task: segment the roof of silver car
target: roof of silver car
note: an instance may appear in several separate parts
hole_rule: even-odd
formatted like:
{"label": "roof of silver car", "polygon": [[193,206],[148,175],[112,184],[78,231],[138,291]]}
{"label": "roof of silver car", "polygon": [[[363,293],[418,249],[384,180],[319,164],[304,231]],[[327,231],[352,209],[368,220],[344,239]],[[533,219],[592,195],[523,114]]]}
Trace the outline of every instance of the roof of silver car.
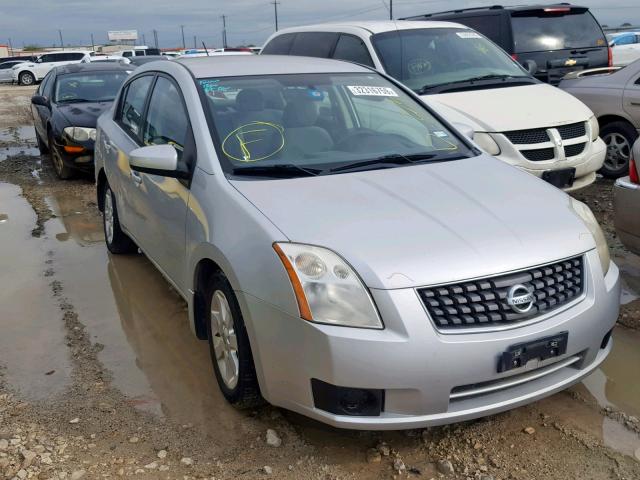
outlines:
{"label": "roof of silver car", "polygon": [[383,33],[391,31],[404,30],[410,30],[426,28],[455,28],[468,29],[469,27],[450,21],[413,21],[391,20],[380,20],[378,21],[351,21],[333,22],[316,24],[285,28],[278,31],[270,38],[283,34],[295,32],[312,31],[335,31],[339,32],[348,29],[359,29],[364,30],[372,34]]}
{"label": "roof of silver car", "polygon": [[188,68],[196,78],[204,78],[238,76],[281,74],[324,73],[345,73],[372,72],[368,68],[351,63],[335,60],[295,56],[263,55],[243,56],[219,56],[188,58],[174,60]]}

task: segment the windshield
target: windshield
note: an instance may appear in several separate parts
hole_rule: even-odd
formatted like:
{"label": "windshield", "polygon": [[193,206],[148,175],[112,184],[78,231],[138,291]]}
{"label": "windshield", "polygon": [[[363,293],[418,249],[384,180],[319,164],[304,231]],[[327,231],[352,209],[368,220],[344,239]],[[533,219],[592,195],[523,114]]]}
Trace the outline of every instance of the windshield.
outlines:
{"label": "windshield", "polygon": [[[289,176],[334,173],[334,168],[344,172],[357,163],[374,161],[361,168],[385,168],[407,163],[450,160],[474,155],[458,137],[432,116],[427,109],[396,86],[375,73],[358,74],[308,74],[215,78],[198,80],[206,96],[205,107],[212,113],[223,167],[227,173],[264,172],[266,168],[278,169]],[[242,171],[246,167],[260,167]]]}
{"label": "windshield", "polygon": [[100,102],[113,101],[120,87],[128,76],[128,71],[103,71],[99,72],[70,74],[58,76],[54,92],[53,101],[57,103],[92,102]]}
{"label": "windshield", "polygon": [[488,76],[498,76],[528,78],[528,74],[500,48],[482,35],[472,30],[448,28],[430,28],[426,29],[402,30],[373,35],[372,40],[387,73],[418,92],[426,87],[462,81]]}
{"label": "windshield", "polygon": [[603,47],[607,45],[606,40],[598,23],[588,11],[574,9],[567,13],[545,12],[541,10],[515,14],[512,19],[513,31],[515,43],[515,52],[519,53],[526,52],[556,50],[572,48]]}

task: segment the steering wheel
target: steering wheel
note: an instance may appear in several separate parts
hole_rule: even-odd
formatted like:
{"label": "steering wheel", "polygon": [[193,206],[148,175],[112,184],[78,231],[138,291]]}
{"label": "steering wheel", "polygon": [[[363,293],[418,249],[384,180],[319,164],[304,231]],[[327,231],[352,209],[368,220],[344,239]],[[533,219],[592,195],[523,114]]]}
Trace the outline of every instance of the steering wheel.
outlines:
{"label": "steering wheel", "polygon": [[338,150],[347,151],[357,151],[357,148],[353,147],[359,147],[365,139],[365,138],[378,135],[380,134],[374,130],[366,128],[360,128],[355,131],[348,133],[345,137],[340,140],[334,145],[334,149]]}

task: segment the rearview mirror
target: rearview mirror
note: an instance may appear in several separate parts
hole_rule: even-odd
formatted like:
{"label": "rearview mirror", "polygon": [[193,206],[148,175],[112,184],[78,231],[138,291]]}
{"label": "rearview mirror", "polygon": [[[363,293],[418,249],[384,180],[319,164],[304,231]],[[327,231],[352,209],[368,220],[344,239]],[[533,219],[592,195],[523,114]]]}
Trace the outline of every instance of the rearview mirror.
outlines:
{"label": "rearview mirror", "polygon": [[31,103],[34,105],[49,107],[50,105],[49,100],[45,97],[41,95],[35,95],[31,96]]}
{"label": "rearview mirror", "polygon": [[178,155],[176,149],[171,145],[150,145],[133,150],[129,156],[129,162],[132,169],[140,172],[173,177],[178,175]]}
{"label": "rearview mirror", "polygon": [[532,75],[534,75],[537,71],[537,64],[534,60],[528,59],[524,61],[523,66],[528,73]]}
{"label": "rearview mirror", "polygon": [[461,133],[468,138],[473,140],[474,134],[474,128],[467,124],[455,122],[451,124]]}

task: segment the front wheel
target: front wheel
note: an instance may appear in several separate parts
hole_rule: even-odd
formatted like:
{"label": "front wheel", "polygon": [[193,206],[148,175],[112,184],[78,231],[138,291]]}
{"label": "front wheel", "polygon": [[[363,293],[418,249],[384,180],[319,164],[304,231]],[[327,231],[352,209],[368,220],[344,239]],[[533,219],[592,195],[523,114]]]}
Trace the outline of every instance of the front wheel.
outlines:
{"label": "front wheel", "polygon": [[52,162],[55,172],[59,179],[64,180],[70,179],[74,176],[74,172],[65,162],[62,154],[59,149],[55,144],[54,136],[51,133],[49,136],[49,150]]}
{"label": "front wheel", "polygon": [[211,357],[217,381],[220,388],[227,401],[236,406],[242,408],[254,407],[263,403],[258,384],[249,341],[238,303],[232,288],[223,273],[215,273],[205,288],[207,330]]}
{"label": "front wheel", "polygon": [[116,254],[120,254],[133,253],[137,251],[137,247],[133,241],[122,231],[119,221],[118,213],[115,200],[115,197],[108,184],[104,188],[103,211],[103,223],[106,246],[111,253]]}
{"label": "front wheel", "polygon": [[19,84],[25,86],[29,86],[34,84],[35,82],[35,77],[32,73],[28,72],[22,72],[19,76]]}
{"label": "front wheel", "polygon": [[611,178],[618,178],[628,174],[629,165],[633,144],[638,136],[637,132],[630,124],[620,121],[616,121],[605,125],[600,131],[600,135],[607,147],[606,155],[604,163],[601,169],[601,173],[605,176]]}

